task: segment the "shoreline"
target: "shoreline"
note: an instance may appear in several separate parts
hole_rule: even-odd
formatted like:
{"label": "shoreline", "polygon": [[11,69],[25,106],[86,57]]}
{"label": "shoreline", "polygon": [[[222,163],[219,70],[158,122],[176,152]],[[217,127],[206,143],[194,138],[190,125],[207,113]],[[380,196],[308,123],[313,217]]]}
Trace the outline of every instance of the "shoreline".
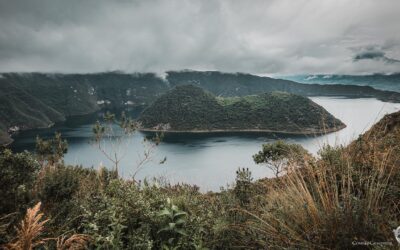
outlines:
{"label": "shoreline", "polygon": [[321,135],[339,131],[347,127],[344,123],[343,125],[335,128],[331,128],[323,130],[315,131],[285,131],[261,129],[225,129],[203,130],[168,130],[148,129],[144,128],[140,129],[138,129],[138,131],[143,132],[150,132],[157,133],[155,132],[172,133],[176,133],[174,134],[181,133],[195,134],[218,133],[240,133],[244,132],[257,133],[275,133],[293,135]]}
{"label": "shoreline", "polygon": [[88,115],[95,114],[98,110],[97,111],[84,113],[71,115],[66,116],[61,120],[56,121],[52,121],[47,125],[35,127],[28,127],[22,128],[18,131],[14,133],[9,134],[11,133],[6,132],[7,135],[9,140],[4,142],[0,141],[0,146],[5,147],[7,147],[11,145],[14,141],[13,135],[17,134],[20,132],[39,129],[46,129],[54,127],[56,124],[64,122],[71,118],[75,117],[84,116]]}
{"label": "shoreline", "polygon": [[11,139],[3,142],[0,141],[0,147],[7,147],[11,145],[14,141],[14,138],[13,140],[10,136],[9,138]]}

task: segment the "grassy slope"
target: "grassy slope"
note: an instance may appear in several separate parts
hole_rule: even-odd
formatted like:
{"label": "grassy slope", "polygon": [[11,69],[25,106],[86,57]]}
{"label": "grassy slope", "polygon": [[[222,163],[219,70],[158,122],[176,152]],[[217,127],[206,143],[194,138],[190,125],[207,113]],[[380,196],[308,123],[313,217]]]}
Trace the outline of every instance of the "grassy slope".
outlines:
{"label": "grassy slope", "polygon": [[[393,167],[394,173],[398,175],[398,180],[400,184],[400,111],[386,115],[368,131],[348,146],[348,149],[351,153],[354,159],[358,161],[361,165],[366,166],[372,165],[371,162],[382,161]],[[398,193],[400,198],[400,186]],[[372,156],[370,157],[364,157],[366,156]]]}
{"label": "grassy slope", "polygon": [[210,131],[227,130],[231,131],[240,130],[257,130],[296,133],[315,133],[324,132],[324,128],[329,129],[342,128],[344,125],[321,107],[307,98],[301,96],[279,92],[266,93],[258,95],[241,97],[223,98],[217,98],[211,94],[204,91],[201,88],[191,85],[179,86],[159,98],[148,108],[141,113],[140,120],[145,128],[153,128],[160,124],[170,124],[170,131]]}

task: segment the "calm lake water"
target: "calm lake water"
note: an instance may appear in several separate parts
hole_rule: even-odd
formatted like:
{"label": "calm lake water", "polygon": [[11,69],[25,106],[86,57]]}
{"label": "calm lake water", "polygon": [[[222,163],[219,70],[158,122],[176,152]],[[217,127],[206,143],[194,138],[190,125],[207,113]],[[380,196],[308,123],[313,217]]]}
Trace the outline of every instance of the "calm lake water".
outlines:
{"label": "calm lake water", "polygon": [[[217,191],[222,186],[233,183],[235,176],[235,171],[240,167],[246,167],[250,169],[255,179],[272,175],[265,167],[254,164],[251,156],[261,149],[262,144],[281,139],[300,144],[313,153],[317,152],[323,145],[328,143],[332,145],[347,144],[367,130],[376,122],[386,114],[400,110],[400,104],[386,103],[372,98],[354,99],[335,97],[313,97],[311,99],[322,106],[335,116],[343,121],[348,126],[341,131],[321,136],[293,136],[273,134],[224,133],[218,134],[181,134],[167,135],[163,142],[157,147],[153,156],[153,161],[148,163],[138,174],[136,178],[142,178],[162,177],[173,183],[182,182],[199,185],[203,191]],[[101,165],[111,166],[111,164],[94,146],[89,143],[92,135],[91,130],[93,122],[97,119],[97,114],[83,117],[76,117],[49,129],[41,129],[21,132],[14,137],[15,141],[12,146],[17,151],[34,149],[34,141],[37,134],[43,137],[52,137],[55,131],[59,131],[68,140],[69,150],[65,157],[65,163],[97,168]],[[144,150],[142,143],[144,134],[138,132],[131,140],[124,139],[120,151],[126,154],[120,165],[120,174],[124,177],[129,179],[135,171],[135,167]],[[159,162],[166,156],[168,160],[160,166]]]}

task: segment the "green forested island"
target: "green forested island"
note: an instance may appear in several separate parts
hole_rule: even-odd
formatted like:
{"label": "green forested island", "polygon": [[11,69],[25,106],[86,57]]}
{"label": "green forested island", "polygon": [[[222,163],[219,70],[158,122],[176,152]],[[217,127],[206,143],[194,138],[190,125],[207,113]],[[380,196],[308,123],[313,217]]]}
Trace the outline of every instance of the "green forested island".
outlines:
{"label": "green forested island", "polygon": [[240,97],[217,97],[199,87],[191,85],[183,85],[176,87],[160,97],[151,105],[143,111],[139,118],[144,130],[158,130],[174,132],[209,132],[232,131],[256,131],[290,133],[307,134],[331,132],[341,129],[346,126],[341,121],[337,119],[320,106],[309,99],[301,96],[282,92],[269,92],[257,95],[252,95]]}

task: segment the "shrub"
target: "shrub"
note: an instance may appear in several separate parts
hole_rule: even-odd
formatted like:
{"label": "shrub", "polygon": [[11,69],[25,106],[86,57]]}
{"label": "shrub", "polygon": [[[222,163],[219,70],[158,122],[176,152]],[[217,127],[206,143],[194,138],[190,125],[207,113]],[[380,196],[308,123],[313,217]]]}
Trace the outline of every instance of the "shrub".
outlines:
{"label": "shrub", "polygon": [[93,244],[95,248],[104,249],[119,249],[129,247],[133,248],[147,246],[153,246],[153,236],[157,233],[159,221],[157,217],[158,208],[162,202],[163,197],[153,197],[153,199],[147,199],[145,192],[140,191],[139,187],[134,183],[117,179],[110,182],[110,183],[103,192],[91,197],[82,204],[84,211],[82,225],[86,233],[93,236],[94,240]]}
{"label": "shrub", "polygon": [[25,210],[32,198],[31,190],[33,189],[34,182],[39,169],[40,169],[40,165],[30,153],[26,152],[13,154],[10,150],[6,149],[0,152],[0,196],[2,200],[0,207],[0,215],[4,215],[13,212]]}

